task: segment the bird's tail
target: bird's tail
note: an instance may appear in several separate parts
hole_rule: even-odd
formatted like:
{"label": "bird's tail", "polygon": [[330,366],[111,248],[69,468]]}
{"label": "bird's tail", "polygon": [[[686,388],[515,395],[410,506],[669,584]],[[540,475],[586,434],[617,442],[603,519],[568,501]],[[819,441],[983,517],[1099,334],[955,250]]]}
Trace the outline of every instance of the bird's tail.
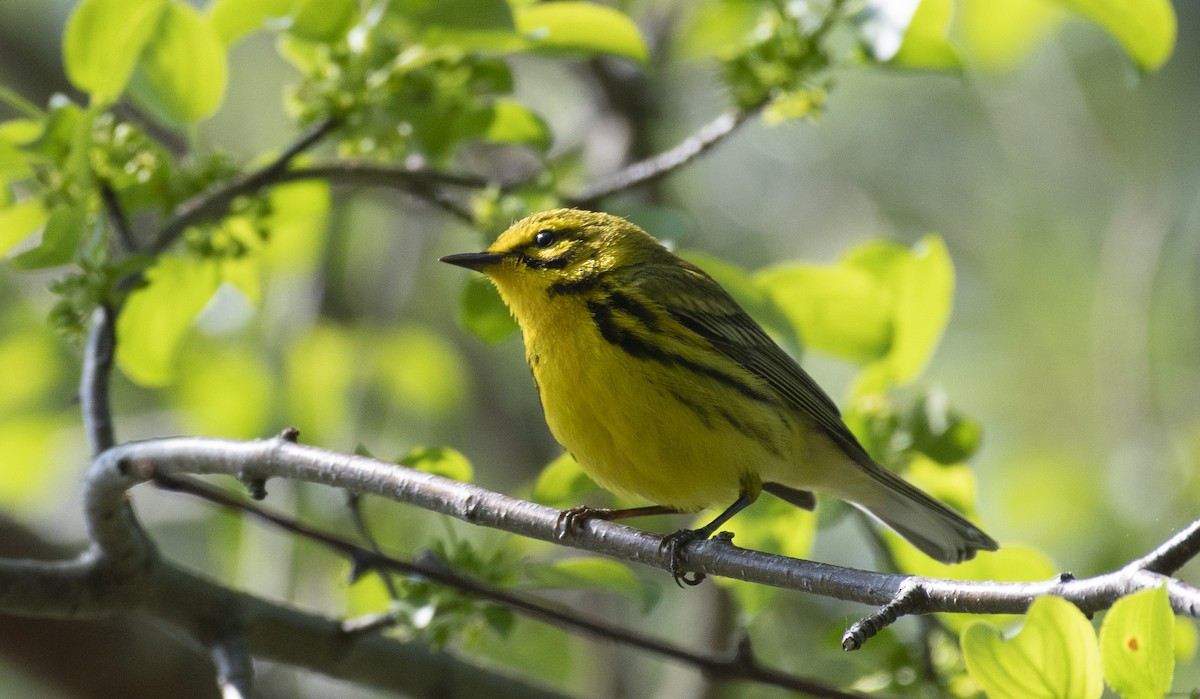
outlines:
{"label": "bird's tail", "polygon": [[839,495],[885,524],[906,540],[931,557],[944,563],[956,563],[972,559],[978,550],[993,551],[999,548],[998,543],[956,511],[912,485],[899,476],[874,462],[859,463],[863,477],[855,479],[856,483]]}

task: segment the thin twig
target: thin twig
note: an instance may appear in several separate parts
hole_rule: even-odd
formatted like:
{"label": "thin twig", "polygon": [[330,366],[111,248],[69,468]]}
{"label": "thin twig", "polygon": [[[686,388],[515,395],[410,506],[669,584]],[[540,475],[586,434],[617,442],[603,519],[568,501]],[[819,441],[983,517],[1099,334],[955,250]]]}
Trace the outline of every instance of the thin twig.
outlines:
{"label": "thin twig", "polygon": [[85,430],[88,436],[93,456],[98,454],[116,444],[109,395],[109,387],[115,346],[114,313],[108,306],[102,304],[93,311],[92,322],[85,348],[80,382],[79,397]]}
{"label": "thin twig", "polygon": [[[368,527],[362,507],[362,496],[352,491],[346,491],[346,501],[354,526],[371,551],[379,556],[384,556],[382,548]],[[400,596],[389,570],[378,570],[379,574],[391,600],[396,601]]]}
{"label": "thin twig", "polygon": [[336,128],[339,123],[337,119],[330,117],[309,127],[300,138],[269,163],[258,169],[232,179],[218,187],[194,196],[177,207],[174,214],[164,225],[150,246],[151,253],[160,253],[172,244],[187,227],[201,221],[221,216],[238,196],[250,194],[275,181],[284,173],[293,159],[315,145],[326,135]]}
{"label": "thin twig", "polygon": [[273,510],[237,499],[222,491],[190,478],[168,475],[152,471],[151,480],[161,488],[190,494],[270,523],[288,532],[317,542],[348,557],[354,567],[370,568],[380,571],[393,570],[409,576],[418,576],[478,598],[507,607],[529,618],[606,640],[620,643],[691,665],[713,678],[725,681],[750,680],[819,697],[849,698],[863,695],[844,691],[817,681],[760,667],[753,659],[739,656],[728,660],[693,652],[676,645],[593,619],[589,619],[519,596],[497,587],[462,576],[448,568],[400,560],[360,546],[338,536],[319,530]]}
{"label": "thin twig", "polygon": [[584,207],[593,206],[600,200],[617,193],[664,176],[680,168],[709,150],[729,136],[761,109],[765,102],[750,110],[732,110],[724,113],[702,126],[674,147],[633,164],[598,183],[586,187],[569,200],[574,205]]}
{"label": "thin twig", "polygon": [[110,183],[106,180],[101,180],[99,187],[103,202],[121,245],[126,253],[132,253],[137,251],[137,246],[132,234],[132,229],[127,215]]}

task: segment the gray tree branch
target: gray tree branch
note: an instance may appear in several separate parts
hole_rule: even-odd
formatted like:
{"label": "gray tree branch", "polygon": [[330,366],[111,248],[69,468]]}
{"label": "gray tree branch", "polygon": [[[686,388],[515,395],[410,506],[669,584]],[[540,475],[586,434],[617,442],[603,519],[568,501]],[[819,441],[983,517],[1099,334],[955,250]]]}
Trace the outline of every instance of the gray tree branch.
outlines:
{"label": "gray tree branch", "polygon": [[[118,520],[126,490],[157,475],[224,474],[246,479],[291,478],[376,495],[452,516],[467,522],[669,570],[671,557],[662,550],[660,536],[615,523],[591,519],[572,533],[559,532],[557,510],[437,476],[372,459],[326,451],[278,438],[247,442],[194,438],[174,438],[122,445],[100,455],[89,472],[86,497],[92,536],[105,551],[131,547],[113,539],[128,539],[127,525],[113,526],[109,518]],[[848,630],[844,647],[854,648],[899,616],[937,612],[1022,614],[1036,597],[1049,594],[1063,597],[1089,613],[1105,609],[1122,596],[1138,590],[1166,584],[1173,609],[1179,614],[1200,618],[1200,589],[1167,575],[1200,552],[1200,523],[1198,519],[1146,556],[1110,573],[1078,579],[1065,575],[1049,581],[1016,583],[962,581],[872,572],[746,550],[721,537],[687,546],[681,563],[686,571],[701,572],[883,607]]]}

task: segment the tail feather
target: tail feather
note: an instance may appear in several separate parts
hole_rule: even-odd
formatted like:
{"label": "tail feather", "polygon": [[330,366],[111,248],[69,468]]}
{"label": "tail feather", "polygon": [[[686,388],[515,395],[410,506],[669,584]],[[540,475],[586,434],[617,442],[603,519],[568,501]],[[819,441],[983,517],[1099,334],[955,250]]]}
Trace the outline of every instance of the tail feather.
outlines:
{"label": "tail feather", "polygon": [[846,499],[882,522],[927,555],[944,563],[956,563],[972,559],[978,550],[995,551],[1000,547],[997,542],[957,512],[878,464],[870,462],[869,466],[862,464],[864,474],[870,477],[861,481],[854,491],[845,495]]}

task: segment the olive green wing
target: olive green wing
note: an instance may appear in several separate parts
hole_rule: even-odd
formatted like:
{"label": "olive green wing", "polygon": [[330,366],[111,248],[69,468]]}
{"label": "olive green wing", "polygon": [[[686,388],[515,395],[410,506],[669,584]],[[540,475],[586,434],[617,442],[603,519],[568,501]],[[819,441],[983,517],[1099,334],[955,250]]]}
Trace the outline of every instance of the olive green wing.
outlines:
{"label": "olive green wing", "polygon": [[810,419],[831,437],[855,461],[873,461],[843,421],[835,403],[805,371],[767,335],[765,331],[742,309],[727,291],[700,269],[686,263],[675,267],[655,266],[652,273],[636,275],[634,284],[642,289],[648,297],[658,302],[673,319],[705,340],[721,353],[767,383],[791,407]]}

